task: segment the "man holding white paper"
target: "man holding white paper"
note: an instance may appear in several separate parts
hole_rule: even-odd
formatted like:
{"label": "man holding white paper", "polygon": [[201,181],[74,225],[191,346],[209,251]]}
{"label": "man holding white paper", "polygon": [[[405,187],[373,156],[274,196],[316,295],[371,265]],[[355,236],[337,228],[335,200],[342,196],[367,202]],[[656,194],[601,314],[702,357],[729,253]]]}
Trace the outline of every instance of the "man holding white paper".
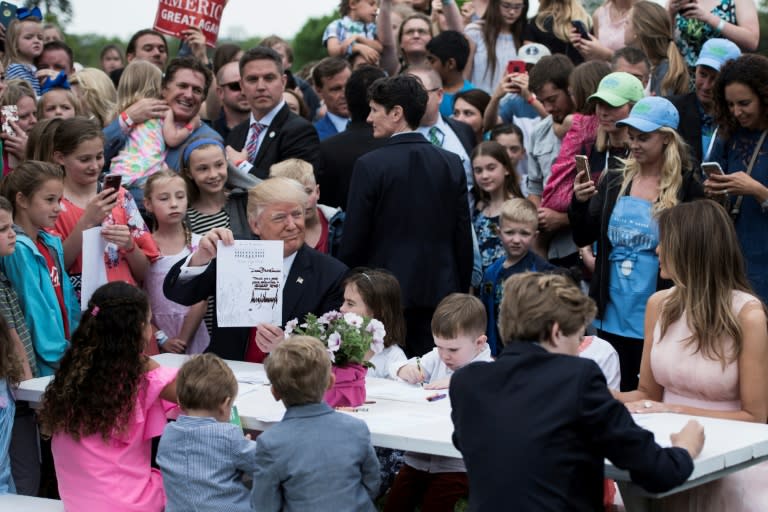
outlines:
{"label": "man holding white paper", "polygon": [[[305,245],[304,213],[308,197],[299,183],[285,178],[271,178],[250,189],[247,209],[251,232],[262,240],[283,241],[282,290],[282,324],[293,318],[302,318],[308,313],[321,314],[340,307],[343,299],[342,282],[348,268],[344,264]],[[164,292],[169,299],[185,305],[193,304],[210,296],[216,300],[216,258],[218,241],[228,246],[236,243],[232,232],[224,228],[215,228],[203,237],[194,253],[171,268],[164,282]],[[215,317],[210,346],[206,349],[226,359],[259,362],[284,338],[282,328],[274,324],[264,323],[251,327],[220,327]]]}

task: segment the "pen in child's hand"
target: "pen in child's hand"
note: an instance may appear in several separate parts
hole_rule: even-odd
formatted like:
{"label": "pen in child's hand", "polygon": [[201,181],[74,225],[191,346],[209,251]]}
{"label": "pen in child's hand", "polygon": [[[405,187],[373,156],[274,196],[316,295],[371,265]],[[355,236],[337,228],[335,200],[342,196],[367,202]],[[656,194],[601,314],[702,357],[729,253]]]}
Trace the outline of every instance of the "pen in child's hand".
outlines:
{"label": "pen in child's hand", "polygon": [[420,379],[421,379],[419,383],[422,387],[423,385],[424,380],[425,380],[423,371],[420,362],[420,358],[416,356],[416,363],[418,372],[419,370]]}
{"label": "pen in child's hand", "polygon": [[369,408],[363,407],[352,407],[342,406],[338,406],[334,409],[338,411],[351,412],[369,412]]}

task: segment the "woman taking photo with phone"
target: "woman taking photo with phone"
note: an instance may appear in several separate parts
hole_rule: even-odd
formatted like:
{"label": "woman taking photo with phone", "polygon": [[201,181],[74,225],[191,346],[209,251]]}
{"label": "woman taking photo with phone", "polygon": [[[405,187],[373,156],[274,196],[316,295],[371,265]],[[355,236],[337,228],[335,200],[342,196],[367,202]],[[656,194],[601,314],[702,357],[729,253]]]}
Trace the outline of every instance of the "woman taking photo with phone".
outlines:
{"label": "woman taking photo with phone", "polygon": [[546,46],[553,55],[559,53],[566,55],[576,66],[586,60],[571,41],[571,32],[574,26],[572,22],[580,22],[587,34],[592,28],[592,22],[590,16],[578,0],[541,0],[537,14],[526,26],[523,37],[525,44],[540,43]]}
{"label": "woman taking photo with phone", "polygon": [[727,197],[726,207],[734,220],[736,231],[746,263],[747,275],[754,290],[764,303],[768,302],[768,148],[768,59],[762,56],[748,54],[724,63],[714,87],[714,99],[718,137],[715,142],[710,159],[719,163],[725,174],[711,173],[704,183],[706,190],[714,197]]}
{"label": "woman taking photo with phone", "polygon": [[657,290],[669,287],[672,283],[658,277],[658,258],[655,252],[658,241],[658,229],[655,217],[658,213],[679,203],[703,197],[703,190],[693,176],[687,147],[677,132],[680,117],[673,104],[664,98],[648,97],[637,102],[627,118],[616,124],[628,126],[630,157],[622,168],[605,172],[597,184],[592,180],[585,179],[582,171],[576,177],[573,197],[568,214],[576,246],[583,247],[597,242],[597,258],[589,295],[597,302],[598,312],[595,322],[600,337],[610,342],[619,353],[622,379],[621,391],[636,389],[643,345],[645,306],[648,298]]}

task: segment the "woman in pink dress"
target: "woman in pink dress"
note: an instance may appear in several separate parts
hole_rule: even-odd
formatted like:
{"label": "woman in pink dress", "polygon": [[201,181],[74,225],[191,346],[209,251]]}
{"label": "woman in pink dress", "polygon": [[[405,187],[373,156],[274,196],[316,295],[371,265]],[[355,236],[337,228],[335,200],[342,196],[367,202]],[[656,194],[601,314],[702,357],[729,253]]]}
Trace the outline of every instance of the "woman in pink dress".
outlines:
{"label": "woman in pink dress", "polygon": [[[703,200],[680,204],[659,214],[660,243],[657,249],[662,277],[672,279],[675,287],[651,295],[646,308],[644,345],[638,390],[617,395],[632,412],[669,412],[760,423],[765,424],[768,416],[768,331],[764,305],[753,295],[745,275],[745,267],[733,225],[725,210],[714,201]],[[742,512],[768,510],[768,464],[760,464],[665,500],[665,510],[681,510]]]}
{"label": "woman in pink dress", "polygon": [[166,423],[166,414],[176,403],[175,379],[177,370],[161,367],[142,353],[152,337],[151,316],[148,300],[144,292],[124,282],[113,282],[96,289],[72,338],[72,345],[63,358],[52,382],[45,391],[41,416],[41,431],[52,436],[52,448],[60,495],[66,510],[97,512],[162,512],[166,501],[160,471],[151,467],[151,438],[160,436]]}

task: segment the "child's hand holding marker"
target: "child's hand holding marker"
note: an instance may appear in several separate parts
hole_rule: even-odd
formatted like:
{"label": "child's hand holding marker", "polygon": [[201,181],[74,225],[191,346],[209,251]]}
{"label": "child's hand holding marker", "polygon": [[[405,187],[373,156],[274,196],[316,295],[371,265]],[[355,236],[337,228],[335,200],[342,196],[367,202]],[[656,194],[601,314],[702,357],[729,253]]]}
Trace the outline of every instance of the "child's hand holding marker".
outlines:
{"label": "child's hand holding marker", "polygon": [[425,379],[425,375],[421,366],[419,358],[416,358],[416,364],[409,364],[404,366],[399,369],[397,375],[400,378],[411,384],[418,384],[423,383]]}

